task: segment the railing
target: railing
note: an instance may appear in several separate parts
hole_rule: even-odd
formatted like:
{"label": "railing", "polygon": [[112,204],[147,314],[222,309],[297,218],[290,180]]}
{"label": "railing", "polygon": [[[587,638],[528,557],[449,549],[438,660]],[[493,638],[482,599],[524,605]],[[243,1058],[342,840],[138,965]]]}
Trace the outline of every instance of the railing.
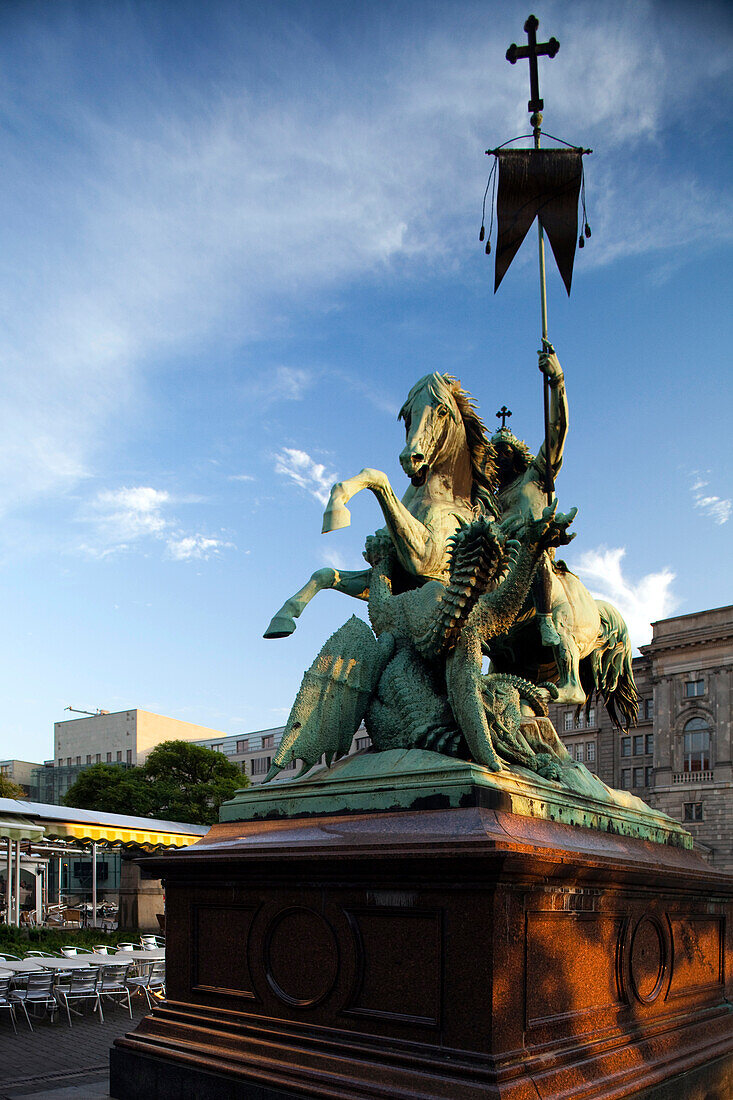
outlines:
{"label": "railing", "polygon": [[711,769],[704,771],[673,773],[673,784],[679,784],[710,782],[714,780],[714,774]]}

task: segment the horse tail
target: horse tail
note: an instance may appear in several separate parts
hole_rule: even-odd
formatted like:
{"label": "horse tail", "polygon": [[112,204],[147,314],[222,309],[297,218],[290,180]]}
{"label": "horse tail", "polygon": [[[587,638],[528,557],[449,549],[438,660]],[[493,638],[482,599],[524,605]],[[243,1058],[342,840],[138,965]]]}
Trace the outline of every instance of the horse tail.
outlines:
{"label": "horse tail", "polygon": [[632,650],[626,623],[614,605],[601,600],[595,600],[602,624],[597,647],[580,665],[580,679],[587,696],[586,713],[594,695],[600,693],[613,724],[621,730],[627,730],[636,723],[639,696],[635,684],[632,665]]}

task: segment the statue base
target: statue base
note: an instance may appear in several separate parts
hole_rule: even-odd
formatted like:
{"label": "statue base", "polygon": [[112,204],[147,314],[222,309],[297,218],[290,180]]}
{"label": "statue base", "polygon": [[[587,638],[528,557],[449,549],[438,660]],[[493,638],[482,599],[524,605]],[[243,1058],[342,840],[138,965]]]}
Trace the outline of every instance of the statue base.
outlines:
{"label": "statue base", "polygon": [[[120,1100],[241,1099],[252,1100],[539,1100],[616,1100],[630,1096],[652,1100],[723,1100],[733,1092],[733,877],[718,874],[687,848],[510,812],[464,776],[467,787],[454,804],[418,809],[411,794],[410,807],[223,822],[190,848],[146,860],[144,865],[166,882],[167,998],[131,1033],[117,1040],[111,1052],[111,1096]],[[242,794],[224,812],[246,814]],[[251,812],[274,788],[250,799]]]}

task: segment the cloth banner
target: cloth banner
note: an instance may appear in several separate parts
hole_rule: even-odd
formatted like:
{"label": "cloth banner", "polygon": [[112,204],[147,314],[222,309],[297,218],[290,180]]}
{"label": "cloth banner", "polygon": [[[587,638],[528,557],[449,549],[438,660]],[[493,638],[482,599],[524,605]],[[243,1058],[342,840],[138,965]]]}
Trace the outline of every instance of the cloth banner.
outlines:
{"label": "cloth banner", "polygon": [[578,149],[556,149],[544,150],[525,149],[521,150],[501,150],[496,152],[499,164],[499,177],[497,195],[497,240],[495,266],[495,293],[536,216],[549,240],[559,270],[569,296],[578,234],[578,204],[582,175],[582,152]]}

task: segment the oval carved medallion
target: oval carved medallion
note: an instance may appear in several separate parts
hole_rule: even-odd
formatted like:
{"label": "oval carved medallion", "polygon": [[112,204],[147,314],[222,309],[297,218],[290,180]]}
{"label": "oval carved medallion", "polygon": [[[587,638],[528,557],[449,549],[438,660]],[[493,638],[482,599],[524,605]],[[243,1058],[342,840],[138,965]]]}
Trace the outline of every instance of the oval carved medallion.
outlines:
{"label": "oval carved medallion", "polygon": [[291,1006],[307,1007],[319,1003],[330,993],[337,979],[339,967],[339,953],[336,937],[329,923],[316,911],[303,907],[291,907],[281,912],[271,922],[265,935],[265,974],[270,987],[278,999]]}

